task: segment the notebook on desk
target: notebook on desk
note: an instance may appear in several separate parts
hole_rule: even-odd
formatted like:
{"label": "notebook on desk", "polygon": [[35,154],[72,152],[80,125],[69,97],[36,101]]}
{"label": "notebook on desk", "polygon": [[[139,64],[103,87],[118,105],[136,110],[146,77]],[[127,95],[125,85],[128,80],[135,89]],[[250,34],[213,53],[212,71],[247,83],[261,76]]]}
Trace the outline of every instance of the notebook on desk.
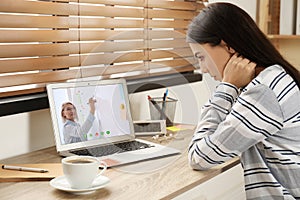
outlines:
{"label": "notebook on desk", "polygon": [[58,153],[63,156],[78,155],[89,155],[97,157],[107,163],[109,167],[117,166],[141,161],[179,154],[179,150],[136,138],[134,131],[131,115],[127,87],[125,79],[113,79],[109,80],[99,80],[75,82],[55,83],[47,85],[47,90],[56,146]]}

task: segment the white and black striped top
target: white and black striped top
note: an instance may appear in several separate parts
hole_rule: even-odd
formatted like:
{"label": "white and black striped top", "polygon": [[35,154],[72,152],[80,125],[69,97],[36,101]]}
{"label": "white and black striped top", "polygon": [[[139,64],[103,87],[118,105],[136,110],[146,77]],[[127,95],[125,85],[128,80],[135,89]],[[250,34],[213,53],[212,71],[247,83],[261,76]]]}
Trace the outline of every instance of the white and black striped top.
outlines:
{"label": "white and black striped top", "polygon": [[207,104],[203,105],[200,122],[189,147],[189,162],[192,168],[199,170],[205,170],[239,155],[244,169],[245,187],[247,199],[255,200],[300,199],[300,91],[294,80],[288,75],[282,67],[275,65],[267,68],[263,71],[245,88],[240,93],[235,86],[224,82],[219,84],[214,94]]}

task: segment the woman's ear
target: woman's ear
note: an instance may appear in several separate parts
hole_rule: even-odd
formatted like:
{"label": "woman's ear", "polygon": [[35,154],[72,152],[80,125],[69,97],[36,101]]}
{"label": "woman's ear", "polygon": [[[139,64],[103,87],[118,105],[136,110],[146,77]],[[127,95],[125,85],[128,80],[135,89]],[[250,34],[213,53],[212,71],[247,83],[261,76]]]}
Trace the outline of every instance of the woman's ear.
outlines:
{"label": "woman's ear", "polygon": [[222,46],[223,44],[224,46],[228,52],[228,53],[233,54],[235,54],[237,52],[222,40],[221,42]]}
{"label": "woman's ear", "polygon": [[236,52],[234,49],[227,45],[226,44],[227,51],[231,54],[235,54]]}

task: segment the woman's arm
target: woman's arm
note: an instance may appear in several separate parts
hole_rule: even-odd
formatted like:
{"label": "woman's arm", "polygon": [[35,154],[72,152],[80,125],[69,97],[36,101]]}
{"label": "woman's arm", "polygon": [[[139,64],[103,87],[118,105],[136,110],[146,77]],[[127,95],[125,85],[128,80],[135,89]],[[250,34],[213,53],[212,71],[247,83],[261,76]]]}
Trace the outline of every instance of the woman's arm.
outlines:
{"label": "woman's arm", "polygon": [[229,83],[221,83],[218,87],[210,102],[204,108],[201,121],[189,147],[189,161],[191,166],[195,169],[207,169],[224,162],[234,157],[239,155],[250,147],[265,139],[275,133],[282,128],[282,124],[283,118],[280,106],[274,92],[265,85],[258,85],[244,92],[238,97],[236,102],[232,101],[231,97],[237,97],[237,93]]}

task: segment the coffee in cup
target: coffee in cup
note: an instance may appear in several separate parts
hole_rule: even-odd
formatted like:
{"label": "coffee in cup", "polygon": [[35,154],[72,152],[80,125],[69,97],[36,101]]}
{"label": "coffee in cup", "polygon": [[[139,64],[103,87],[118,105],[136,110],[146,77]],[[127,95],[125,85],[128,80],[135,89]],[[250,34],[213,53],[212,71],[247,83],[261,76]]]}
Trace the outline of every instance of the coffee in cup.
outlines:
{"label": "coffee in cup", "polygon": [[69,160],[65,161],[68,163],[75,164],[86,164],[96,162],[94,160],[86,159],[74,159],[73,160]]}
{"label": "coffee in cup", "polygon": [[[91,187],[94,180],[104,172],[107,168],[106,162],[100,161],[95,157],[89,156],[71,156],[62,159],[62,165],[64,174],[67,180],[71,187],[71,188],[78,189],[85,189]],[[100,172],[99,167],[103,168]]]}

